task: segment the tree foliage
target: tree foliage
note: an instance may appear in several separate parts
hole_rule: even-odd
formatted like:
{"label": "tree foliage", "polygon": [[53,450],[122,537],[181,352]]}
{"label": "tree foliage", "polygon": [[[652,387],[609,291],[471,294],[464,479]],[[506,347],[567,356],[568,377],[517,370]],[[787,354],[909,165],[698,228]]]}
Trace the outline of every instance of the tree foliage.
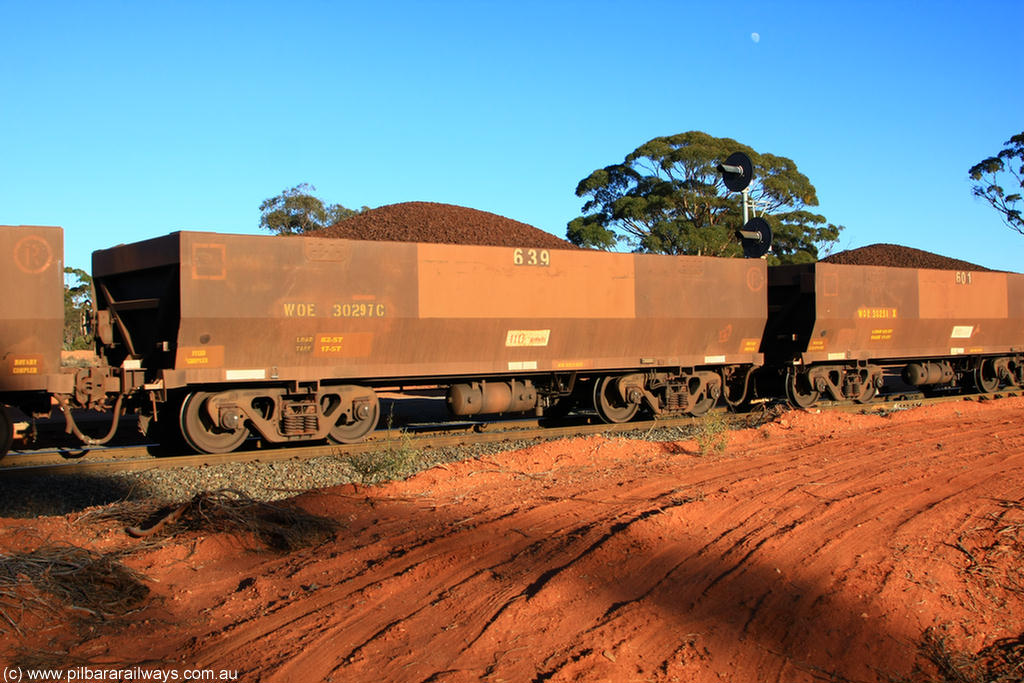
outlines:
{"label": "tree foliage", "polygon": [[64,318],[63,349],[68,350],[82,350],[92,348],[93,338],[87,323],[92,313],[92,278],[86,271],[76,268],[64,267]]}
{"label": "tree foliage", "polygon": [[323,201],[311,194],[317,188],[305,182],[274,197],[264,200],[260,206],[261,215],[260,228],[265,229],[277,234],[308,234],[327,227],[347,218],[357,215],[360,211],[349,209],[339,204],[325,205]]}
{"label": "tree foliage", "polygon": [[626,156],[623,162],[594,171],[577,185],[576,196],[587,198],[581,215],[568,223],[567,238],[577,245],[607,249],[622,243],[639,252],[724,256],[742,256],[742,248],[734,232],[742,225],[742,195],[728,192],[716,167],[735,151],[746,152],[754,164],[754,180],[749,188],[750,196],[771,226],[774,234],[773,255],[768,256],[773,263],[817,261],[819,248],[835,242],[842,227],[827,223],[825,217],[806,209],[818,205],[815,188],[790,159],[761,153],[732,139],[713,137],[703,132],[693,131],[650,140]]}
{"label": "tree foliage", "polygon": [[970,168],[969,175],[972,180],[972,191],[975,196],[983,199],[1001,214],[1003,222],[1010,228],[1024,236],[1024,217],[1022,217],[1022,192],[1024,192],[1024,131],[1005,142],[1004,147],[996,156],[987,158]]}

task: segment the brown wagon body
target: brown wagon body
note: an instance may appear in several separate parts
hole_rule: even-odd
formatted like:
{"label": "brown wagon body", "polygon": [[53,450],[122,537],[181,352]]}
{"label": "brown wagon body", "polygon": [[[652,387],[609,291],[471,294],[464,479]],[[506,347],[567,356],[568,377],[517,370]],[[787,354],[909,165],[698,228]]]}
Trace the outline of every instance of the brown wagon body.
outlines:
{"label": "brown wagon body", "polygon": [[[970,377],[977,384],[990,387],[995,379],[1015,384],[1020,375],[1020,356],[1024,351],[1024,275],[1012,273],[919,269],[817,263],[769,268],[769,318],[764,347],[767,362],[775,366],[818,367],[808,389],[823,391],[824,368],[863,368],[867,363],[906,364],[908,382],[921,385],[947,384]],[[880,378],[878,368],[862,373],[853,383],[872,378],[876,384]],[[861,395],[855,385],[845,395]],[[843,382],[833,374],[836,387]],[[913,363],[924,358],[927,364]]]}
{"label": "brown wagon body", "polygon": [[343,382],[369,386],[409,382],[594,375],[673,368],[751,367],[761,364],[760,341],[766,318],[766,269],[762,261],[624,254],[587,251],[336,240],[307,237],[243,236],[181,231],[161,238],[96,252],[93,259],[101,332],[112,365],[138,358],[150,382],[160,382],[164,390],[201,386],[217,391],[226,386]]}
{"label": "brown wagon body", "polygon": [[0,289],[5,293],[0,313],[0,393],[47,390],[50,376],[60,372],[60,353],[63,337],[64,316],[63,297],[63,230],[59,227],[27,226],[0,226]]}
{"label": "brown wagon body", "polygon": [[16,406],[29,413],[49,411],[49,391],[56,391],[70,386],[70,377],[60,374],[60,353],[63,336],[64,315],[63,296],[63,230],[59,227],[31,226],[0,226],[0,289],[4,294],[0,314],[0,457],[9,449],[13,433],[12,416],[3,406]]}
{"label": "brown wagon body", "polygon": [[27,226],[0,226],[0,288],[5,293],[0,313],[0,393],[32,391],[46,391],[60,374],[60,353],[63,337],[64,316],[63,295],[63,230],[59,227]]}
{"label": "brown wagon body", "polygon": [[100,308],[121,314],[135,354],[147,359],[145,367],[160,370],[168,388],[189,384],[283,379],[304,381],[334,378],[385,380],[552,371],[760,362],[759,342],[765,321],[764,262],[561,250],[523,249],[182,232],[94,253],[93,274],[101,293]]}

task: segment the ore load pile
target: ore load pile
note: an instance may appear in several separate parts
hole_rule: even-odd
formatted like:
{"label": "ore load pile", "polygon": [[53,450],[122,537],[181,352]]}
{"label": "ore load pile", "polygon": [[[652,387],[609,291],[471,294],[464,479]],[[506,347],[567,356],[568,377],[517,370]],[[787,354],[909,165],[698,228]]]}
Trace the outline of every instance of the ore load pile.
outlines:
{"label": "ore load pile", "polygon": [[990,271],[990,269],[968,262],[943,256],[914,248],[891,244],[880,243],[836,253],[820,260],[826,263],[848,265],[880,266],[971,271]]}
{"label": "ore load pile", "polygon": [[530,225],[488,212],[455,205],[429,202],[404,202],[371,209],[315,233],[319,237],[380,241],[426,242],[454,244],[563,249],[576,249],[575,245]]}

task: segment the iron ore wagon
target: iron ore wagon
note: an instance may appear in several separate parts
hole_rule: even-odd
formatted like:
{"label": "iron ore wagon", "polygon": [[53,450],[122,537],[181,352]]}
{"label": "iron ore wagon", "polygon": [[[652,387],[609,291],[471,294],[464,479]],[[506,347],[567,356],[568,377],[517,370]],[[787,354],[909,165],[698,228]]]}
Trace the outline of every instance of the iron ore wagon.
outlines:
{"label": "iron ore wagon", "polygon": [[989,394],[1003,385],[1024,386],[1024,275],[1013,273],[828,264],[817,263],[769,268],[768,295],[769,317],[763,350],[766,364],[783,372],[786,392],[794,404],[807,407],[826,394],[837,400],[868,401],[881,389],[886,368],[896,369],[906,383],[926,390],[959,384]]}
{"label": "iron ore wagon", "polygon": [[187,441],[198,451],[227,453],[253,433],[272,443],[328,438],[342,443],[359,440],[375,427],[380,412],[375,388],[422,383],[448,386],[447,404],[455,415],[520,411],[558,411],[573,402],[588,401],[607,422],[627,421],[642,408],[655,412],[703,413],[721,397],[741,401],[750,372],[762,363],[761,340],[766,320],[766,267],[763,261],[609,253],[592,251],[341,240],[309,237],[247,236],[181,231],[162,237],[93,253],[98,338],[109,365],[144,372],[139,384],[159,420],[177,420]]}

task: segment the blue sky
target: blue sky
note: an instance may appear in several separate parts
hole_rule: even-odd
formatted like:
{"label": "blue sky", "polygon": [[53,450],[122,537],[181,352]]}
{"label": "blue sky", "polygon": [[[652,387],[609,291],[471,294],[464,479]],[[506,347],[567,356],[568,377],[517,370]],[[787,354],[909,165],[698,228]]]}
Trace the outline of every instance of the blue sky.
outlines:
{"label": "blue sky", "polygon": [[67,264],[88,269],[92,250],[187,228],[258,234],[259,202],[301,182],[314,184],[321,199],[355,208],[415,200],[445,202],[495,212],[562,236],[584,202],[573,194],[578,181],[654,137],[698,129],[792,159],[817,188],[821,214],[844,227],[838,250],[889,241],[961,258],[994,268],[1024,271],[1024,238],[1004,227],[994,210],[972,197],[966,170],[1024,129],[1024,0],[956,2],[533,2],[61,2],[0,0],[0,223],[64,226]]}

